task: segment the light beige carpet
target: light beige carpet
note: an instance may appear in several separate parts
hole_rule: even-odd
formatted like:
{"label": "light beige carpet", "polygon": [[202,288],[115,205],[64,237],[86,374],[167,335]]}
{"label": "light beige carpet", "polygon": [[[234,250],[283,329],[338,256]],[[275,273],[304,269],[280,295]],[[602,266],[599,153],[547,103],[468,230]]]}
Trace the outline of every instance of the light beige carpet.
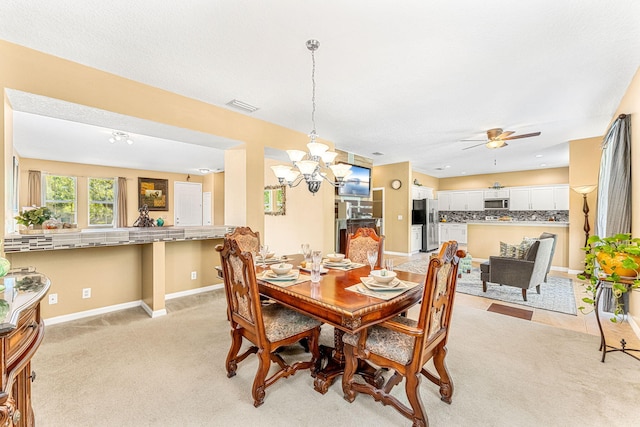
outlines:
{"label": "light beige carpet", "polygon": [[[314,391],[312,379],[305,371],[280,381],[267,390],[265,403],[259,408],[253,408],[250,390],[257,363],[254,356],[247,359],[232,380],[226,377],[224,362],[229,342],[229,329],[222,291],[168,301],[168,316],[151,319],[139,308],[47,327],[43,344],[32,363],[38,379],[33,383],[33,404],[38,426],[317,426],[338,425],[361,426],[403,426],[411,423],[389,407],[385,407],[363,394],[350,404],[343,400],[340,382],[335,383],[324,396]],[[436,388],[428,381],[422,381],[422,398],[428,412],[431,427],[468,426],[637,426],[636,402],[640,402],[640,363],[623,354],[610,353],[605,364],[599,362],[598,337],[558,329],[494,313],[459,306],[455,308],[449,347],[448,365],[455,382],[453,403],[448,405],[441,402]],[[330,343],[332,338],[329,328],[323,327],[323,339]],[[287,352],[291,356],[309,357],[296,348]]]}

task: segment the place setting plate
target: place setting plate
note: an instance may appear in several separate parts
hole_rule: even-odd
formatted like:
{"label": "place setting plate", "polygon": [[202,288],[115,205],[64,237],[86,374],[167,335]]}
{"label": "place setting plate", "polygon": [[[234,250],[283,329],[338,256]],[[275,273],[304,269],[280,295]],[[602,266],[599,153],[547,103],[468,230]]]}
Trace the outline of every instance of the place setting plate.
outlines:
{"label": "place setting plate", "polygon": [[288,274],[278,275],[271,270],[267,270],[262,273],[263,274],[259,277],[264,280],[275,281],[286,281],[297,280],[299,276],[299,270],[291,270]]}
{"label": "place setting plate", "polygon": [[361,277],[361,281],[364,286],[373,291],[390,291],[395,292],[409,288],[409,286],[404,282],[396,278],[394,278],[391,282],[387,283],[382,283],[377,281],[371,277]]}

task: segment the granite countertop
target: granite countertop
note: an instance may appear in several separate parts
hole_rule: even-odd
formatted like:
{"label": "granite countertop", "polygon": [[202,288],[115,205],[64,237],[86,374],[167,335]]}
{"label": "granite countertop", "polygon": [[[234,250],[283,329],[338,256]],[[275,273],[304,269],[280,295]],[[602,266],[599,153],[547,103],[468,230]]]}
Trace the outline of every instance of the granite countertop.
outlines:
{"label": "granite countertop", "polygon": [[546,227],[550,226],[555,227],[567,227],[569,224],[569,222],[559,221],[516,221],[512,220],[510,221],[490,220],[482,220],[478,221],[469,221],[465,224],[472,225],[497,225],[520,226],[537,226]]}

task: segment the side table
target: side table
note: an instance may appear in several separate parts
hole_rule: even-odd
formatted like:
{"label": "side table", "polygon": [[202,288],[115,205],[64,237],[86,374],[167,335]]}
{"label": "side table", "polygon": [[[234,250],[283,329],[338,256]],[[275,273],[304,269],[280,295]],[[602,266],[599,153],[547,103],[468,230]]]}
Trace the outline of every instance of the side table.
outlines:
{"label": "side table", "polygon": [[[623,337],[620,341],[620,347],[609,345],[606,342],[604,331],[602,327],[599,314],[600,300],[602,294],[602,290],[606,288],[611,288],[611,282],[604,280],[599,280],[596,287],[595,314],[601,338],[601,342],[599,350],[602,354],[601,362],[605,362],[605,357],[608,352],[614,352],[618,351],[626,354],[640,361],[640,357],[628,352],[640,352],[640,349],[636,349],[626,348],[626,342]],[[622,280],[621,282],[629,289],[632,283],[627,281]]]}

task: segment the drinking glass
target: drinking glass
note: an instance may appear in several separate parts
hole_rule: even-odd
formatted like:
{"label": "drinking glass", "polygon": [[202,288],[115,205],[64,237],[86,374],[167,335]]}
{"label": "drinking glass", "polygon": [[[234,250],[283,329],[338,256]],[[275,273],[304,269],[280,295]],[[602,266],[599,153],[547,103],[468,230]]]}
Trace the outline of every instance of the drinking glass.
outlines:
{"label": "drinking glass", "polygon": [[393,271],[393,259],[385,259],[385,267],[387,271]]}
{"label": "drinking glass", "polygon": [[319,282],[320,278],[320,274],[322,257],[322,252],[317,250],[313,250],[311,254],[311,279],[312,283]]}
{"label": "drinking glass", "polygon": [[309,262],[311,257],[311,252],[310,245],[307,243],[305,243],[301,245],[301,252],[304,256],[304,260],[305,262]]}
{"label": "drinking glass", "polygon": [[260,254],[262,258],[262,267],[265,268],[266,268],[266,258],[269,251],[268,245],[260,245]]}
{"label": "drinking glass", "polygon": [[372,271],[374,270],[375,266],[378,256],[378,252],[375,250],[370,250],[368,251],[367,252],[367,258]]}

